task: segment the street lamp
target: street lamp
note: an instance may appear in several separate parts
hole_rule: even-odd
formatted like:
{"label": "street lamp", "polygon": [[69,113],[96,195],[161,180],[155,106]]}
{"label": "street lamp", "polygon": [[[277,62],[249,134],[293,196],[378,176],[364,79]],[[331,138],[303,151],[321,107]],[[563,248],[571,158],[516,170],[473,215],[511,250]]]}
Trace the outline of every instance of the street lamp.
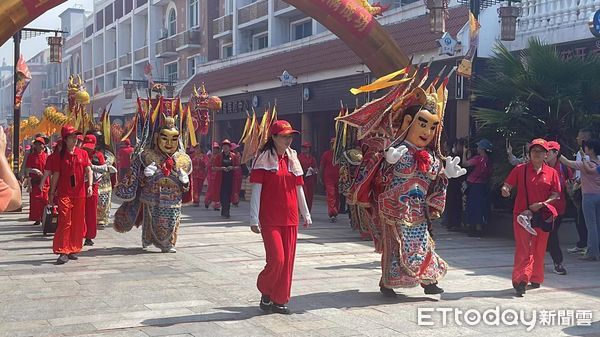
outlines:
{"label": "street lamp", "polygon": [[513,6],[511,6],[511,1],[508,1],[508,6],[503,6],[498,9],[498,13],[501,20],[501,41],[514,41],[516,36],[516,31],[517,19],[521,12],[521,8]]}
{"label": "street lamp", "polygon": [[445,21],[447,14],[448,0],[425,0],[426,7],[429,11],[430,27],[431,32],[436,33],[445,33]]}
{"label": "street lamp", "polygon": [[13,117],[14,121],[13,136],[13,171],[15,175],[20,178],[19,169],[19,162],[20,152],[19,148],[21,112],[20,100],[17,99],[17,80],[18,76],[17,63],[20,57],[21,52],[20,47],[21,41],[24,39],[35,37],[54,32],[55,36],[48,39],[51,55],[50,62],[61,62],[62,33],[63,34],[68,32],[57,30],[53,30],[30,28],[23,28],[15,33],[13,36],[14,44],[14,58],[13,93]]}

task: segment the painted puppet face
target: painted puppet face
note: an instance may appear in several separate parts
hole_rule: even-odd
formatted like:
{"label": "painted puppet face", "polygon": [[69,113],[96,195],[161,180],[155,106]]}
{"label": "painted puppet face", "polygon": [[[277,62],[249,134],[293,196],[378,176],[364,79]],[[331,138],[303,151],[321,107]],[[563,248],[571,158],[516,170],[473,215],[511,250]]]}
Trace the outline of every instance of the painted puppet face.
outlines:
{"label": "painted puppet face", "polygon": [[178,147],[179,131],[172,129],[162,129],[159,134],[157,141],[157,144],[160,151],[167,155],[173,155],[177,151]]}
{"label": "painted puppet face", "polygon": [[413,120],[411,115],[405,116],[404,124],[411,125],[407,133],[406,140],[418,147],[425,147],[431,143],[435,135],[436,129],[440,123],[440,119],[439,115],[430,113],[428,110],[422,109],[413,117],[417,120]]}

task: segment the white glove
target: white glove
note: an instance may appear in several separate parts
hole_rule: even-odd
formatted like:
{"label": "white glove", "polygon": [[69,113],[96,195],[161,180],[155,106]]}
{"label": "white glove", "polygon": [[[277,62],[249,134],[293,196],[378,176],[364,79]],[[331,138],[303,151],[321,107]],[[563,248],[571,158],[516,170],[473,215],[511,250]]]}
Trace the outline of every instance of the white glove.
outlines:
{"label": "white glove", "polygon": [[458,164],[460,163],[460,159],[457,155],[457,157],[447,157],[446,159],[446,163],[443,171],[446,177],[449,178],[457,178],[467,173],[467,170],[465,168],[461,168]]}
{"label": "white glove", "polygon": [[189,184],[189,178],[188,174],[187,174],[182,170],[184,169],[179,169],[179,176],[178,176],[181,183],[183,183],[185,185]]}
{"label": "white glove", "polygon": [[151,164],[144,169],[144,174],[146,177],[150,177],[154,175],[158,169],[155,162],[152,162]]}
{"label": "white glove", "polygon": [[104,165],[93,165],[91,166],[93,171],[98,172],[105,173],[103,172],[108,172],[107,164],[102,164]]}
{"label": "white glove", "polygon": [[41,176],[44,174],[41,171],[35,168],[33,168],[29,169],[30,174],[31,173],[35,173],[33,174]]}
{"label": "white glove", "polygon": [[404,145],[402,145],[397,148],[391,147],[389,147],[385,152],[386,163],[393,165],[397,163],[400,159],[408,150],[408,148]]}
{"label": "white glove", "polygon": [[108,168],[108,172],[111,174],[117,173],[118,172],[116,168],[113,166],[109,165]]}

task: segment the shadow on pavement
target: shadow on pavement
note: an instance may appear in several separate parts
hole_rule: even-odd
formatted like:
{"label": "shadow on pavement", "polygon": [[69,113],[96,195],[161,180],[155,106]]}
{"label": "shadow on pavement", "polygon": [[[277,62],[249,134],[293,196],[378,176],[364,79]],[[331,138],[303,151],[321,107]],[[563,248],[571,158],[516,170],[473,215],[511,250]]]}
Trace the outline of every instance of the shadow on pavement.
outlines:
{"label": "shadow on pavement", "polygon": [[458,300],[465,298],[502,298],[509,299],[516,298],[514,288],[508,288],[503,290],[479,291],[456,292],[452,293],[448,292],[441,294],[441,300],[445,301],[449,301]]}
{"label": "shadow on pavement", "polygon": [[[600,327],[600,321],[594,321],[596,322],[592,322],[590,326],[573,326],[567,327],[562,330],[566,335],[571,336],[590,336],[590,337],[594,336],[595,337],[600,336],[600,334],[597,332]],[[577,319],[576,317],[576,321],[577,323]]]}
{"label": "shadow on pavement", "polygon": [[322,270],[335,270],[350,269],[354,269],[373,270],[380,269],[381,264],[377,261],[372,261],[374,262],[371,262],[356,264],[337,265],[322,267],[315,267],[315,269]]}
{"label": "shadow on pavement", "polygon": [[113,247],[111,248],[92,248],[88,250],[83,251],[81,256],[87,257],[110,256],[121,256],[142,255],[158,253],[162,252],[149,250],[144,250],[140,247],[131,248],[121,247]]}
{"label": "shadow on pavement", "polygon": [[[356,289],[337,292],[324,292],[295,296],[291,299],[290,308],[293,314],[304,314],[307,310],[330,309],[339,309],[365,307],[371,306],[420,302],[437,302],[436,299],[429,297],[410,297],[400,294],[395,298],[385,298],[378,292],[361,292]],[[267,314],[255,306],[241,306],[239,307],[219,307],[214,309],[222,312],[215,312],[185,316],[175,317],[169,317],[145,320],[141,323],[146,326],[152,326],[165,327],[183,323],[206,322],[233,321],[238,321],[250,319],[254,317]]]}

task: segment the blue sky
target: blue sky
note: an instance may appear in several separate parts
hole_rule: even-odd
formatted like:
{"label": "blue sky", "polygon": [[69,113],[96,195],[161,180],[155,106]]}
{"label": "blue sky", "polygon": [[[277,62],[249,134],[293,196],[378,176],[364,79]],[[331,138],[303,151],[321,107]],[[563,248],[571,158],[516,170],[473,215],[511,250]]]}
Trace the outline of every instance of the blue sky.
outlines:
{"label": "blue sky", "polygon": [[[58,15],[67,8],[75,6],[82,6],[87,11],[92,11],[93,7],[93,0],[69,0],[66,2],[45,13],[26,27],[49,29],[60,29],[60,23]],[[45,37],[36,37],[36,38],[24,40],[21,44],[21,52],[27,60],[47,47],[47,45]],[[0,47],[0,65],[3,59],[5,59],[8,65],[12,65],[14,52],[13,47],[13,41],[12,38]]]}

